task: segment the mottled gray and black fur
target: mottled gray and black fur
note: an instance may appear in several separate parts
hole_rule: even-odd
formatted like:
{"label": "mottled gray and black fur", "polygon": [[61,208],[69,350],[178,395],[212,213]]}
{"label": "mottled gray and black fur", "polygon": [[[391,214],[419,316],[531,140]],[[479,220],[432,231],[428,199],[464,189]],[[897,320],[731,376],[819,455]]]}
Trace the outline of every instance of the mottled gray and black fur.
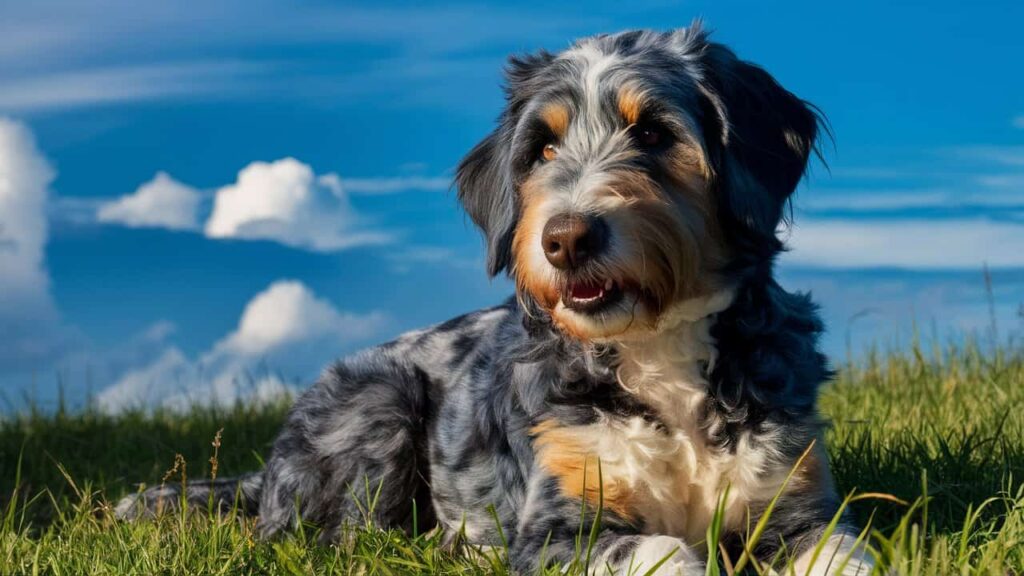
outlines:
{"label": "mottled gray and black fur", "polygon": [[[295,402],[264,470],[236,479],[189,483],[187,500],[205,506],[212,491],[219,506],[240,502],[243,511],[258,514],[260,534],[270,537],[293,526],[298,517],[322,527],[327,540],[336,537],[344,523],[362,523],[371,497],[382,484],[371,518],[380,525],[425,530],[439,524],[450,537],[463,529],[471,543],[499,543],[492,507],[508,542],[511,562],[521,574],[535,571],[543,553],[549,565],[572,560],[581,523],[581,500],[538,463],[534,428],[545,422],[574,426],[639,417],[657,429],[667,429],[663,414],[621,385],[616,373],[621,354],[613,338],[590,342],[567,336],[532,294],[522,291],[502,305],[466,315],[339,361]],[[637,31],[585,39],[578,46],[618,56],[606,75],[646,84],[669,107],[684,109],[691,122],[684,127],[708,160],[716,221],[728,256],[712,273],[735,293],[729,306],[716,314],[711,330],[716,361],[704,363],[704,407],[693,417],[707,444],[724,455],[736,451],[740,438],[750,446],[765,441],[774,457],[793,462],[822,431],[815,407],[817,389],[831,374],[816,342],[823,327],[808,296],[785,292],[773,279],[773,260],[783,247],[775,232],[815,144],[820,123],[815,110],[782,88],[764,70],[742,61],[696,27],[667,33]],[[514,235],[523,210],[517,189],[533,169],[540,129],[526,119],[539,99],[554,98],[573,106],[582,100],[582,65],[575,58],[544,53],[510,60],[506,107],[494,132],[468,154],[457,169],[459,199],[486,237],[488,270],[491,275],[515,269]],[[767,559],[784,547],[795,555],[815,542],[840,503],[829,485],[783,496],[756,548],[757,554]],[[594,555],[611,567],[627,559],[651,533],[642,520],[604,509]],[[124,518],[154,510],[160,500],[179,493],[169,485],[125,499],[117,509]],[[664,168],[634,158],[626,168],[654,175]],[[734,551],[741,546],[737,530],[725,539]]]}

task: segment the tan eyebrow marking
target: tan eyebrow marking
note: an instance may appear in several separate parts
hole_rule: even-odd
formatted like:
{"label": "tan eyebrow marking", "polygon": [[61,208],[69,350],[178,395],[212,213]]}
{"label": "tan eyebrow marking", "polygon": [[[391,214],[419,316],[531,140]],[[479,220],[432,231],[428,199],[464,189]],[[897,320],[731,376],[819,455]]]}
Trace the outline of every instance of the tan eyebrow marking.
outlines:
{"label": "tan eyebrow marking", "polygon": [[565,134],[567,133],[570,121],[570,114],[568,109],[565,105],[557,103],[551,103],[544,106],[540,113],[541,118],[558,138],[564,138]]}
{"label": "tan eyebrow marking", "polygon": [[625,121],[629,124],[636,124],[640,119],[641,113],[643,109],[644,101],[643,96],[636,90],[627,86],[619,91],[618,100],[618,106],[620,114]]}

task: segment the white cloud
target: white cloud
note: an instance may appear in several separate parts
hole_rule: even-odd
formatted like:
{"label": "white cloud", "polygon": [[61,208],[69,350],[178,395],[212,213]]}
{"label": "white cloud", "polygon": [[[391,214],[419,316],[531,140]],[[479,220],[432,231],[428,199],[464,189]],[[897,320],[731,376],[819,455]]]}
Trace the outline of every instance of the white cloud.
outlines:
{"label": "white cloud", "polygon": [[939,190],[884,190],[842,189],[840,190],[816,190],[814,194],[798,196],[794,203],[797,208],[804,210],[844,210],[867,211],[931,207],[947,205],[951,198],[951,193]]}
{"label": "white cloud", "polygon": [[435,267],[440,266],[465,269],[478,270],[483,269],[484,265],[483,261],[477,258],[462,254],[450,248],[433,246],[408,246],[400,250],[390,251],[386,257],[392,264],[393,271],[402,274],[407,274],[424,265]]}
{"label": "white cloud", "polygon": [[876,166],[851,166],[840,165],[830,167],[828,171],[829,176],[834,179],[843,179],[875,181],[896,181],[910,179],[917,179],[921,176],[919,172],[910,168],[901,166],[896,168]]}
{"label": "white cloud", "polygon": [[886,346],[910,342],[915,336],[944,345],[949,340],[958,340],[965,334],[988,335],[991,325],[989,297],[993,303],[1000,338],[1024,336],[1024,327],[1017,314],[1024,288],[1024,277],[1019,272],[994,270],[991,295],[987,290],[980,267],[965,270],[922,273],[902,270],[826,270],[810,268],[800,269],[782,267],[779,280],[789,290],[809,290],[821,308],[827,329],[823,341],[824,348],[837,361],[844,358],[847,350],[857,355],[871,346]]}
{"label": "white cloud", "polygon": [[382,326],[383,317],[378,314],[363,316],[340,312],[329,302],[317,297],[302,283],[292,280],[282,280],[273,284],[250,301],[243,312],[238,328],[215,346],[213,354],[258,357],[285,346],[320,338],[334,339],[341,343],[361,339],[373,334]]}
{"label": "white cloud", "polygon": [[49,292],[50,280],[45,265],[45,246],[48,234],[46,215],[48,188],[56,174],[37,147],[30,131],[24,125],[0,117],[0,331],[3,335],[0,350],[0,372],[31,369],[55,353],[62,337],[58,314]]}
{"label": "white cloud", "polygon": [[156,360],[144,367],[132,370],[123,375],[116,384],[105,389],[95,398],[98,406],[105,410],[112,412],[128,408],[145,406],[150,394],[157,388],[164,390],[166,394],[176,394],[182,388],[187,386],[183,379],[192,377],[190,363],[182,351],[175,347],[166,348]]}
{"label": "white cloud", "polygon": [[977,176],[975,190],[917,189],[831,189],[815,190],[813,194],[797,196],[794,204],[797,209],[807,211],[829,211],[870,212],[892,210],[925,209],[939,209],[952,210],[967,206],[998,209],[1024,205],[1024,175],[1015,174]]}
{"label": "white cloud", "polygon": [[[500,65],[499,53],[521,46],[563,41],[569,30],[581,31],[598,24],[580,16],[536,18],[517,9],[495,7],[485,11],[470,6],[372,7],[321,4],[306,6],[275,0],[261,3],[258,11],[245,2],[177,3],[150,6],[119,0],[90,3],[66,0],[55,2],[5,2],[0,13],[0,109],[42,112],[78,107],[148,101],[222,98],[243,100],[335,102],[374,96],[391,103],[404,99],[415,99],[470,77],[492,77]],[[389,47],[382,55],[371,55],[365,70],[325,72],[324,50],[306,50],[284,62],[262,62],[265,46],[334,47],[341,37],[348,43]],[[466,49],[498,48],[483,58],[466,58]],[[181,61],[188,54],[198,54],[209,60]],[[474,99],[463,93],[463,100],[452,105],[462,108]]]}
{"label": "white cloud", "polygon": [[345,191],[350,193],[372,195],[389,194],[407,191],[441,191],[448,190],[452,183],[449,178],[439,177],[403,176],[390,178],[344,179],[342,183]]}
{"label": "white cloud", "polygon": [[1024,129],[1024,115],[1020,115],[1013,118],[1012,123],[1013,126],[1020,129]]}
{"label": "white cloud", "polygon": [[1024,267],[1024,252],[1018,248],[1024,245],[1024,226],[1007,222],[965,218],[928,220],[922,219],[866,220],[805,219],[794,224],[787,244],[792,249],[781,258],[784,264],[834,268],[901,267],[919,269],[947,269],[980,268],[984,262],[993,267]]}
{"label": "white cloud", "polygon": [[1024,167],[1024,146],[1004,145],[971,145],[955,147],[949,150],[955,155],[968,159],[999,164],[1007,166]]}
{"label": "white cloud", "polygon": [[997,203],[1001,200],[1008,200],[1008,203],[1019,205],[1024,203],[1024,172],[1004,174],[982,175],[977,177],[978,182],[991,190],[984,194],[985,198]]}
{"label": "white cloud", "polygon": [[[242,169],[234,183],[219,188],[212,194],[213,206],[210,210],[205,193],[178,181],[162,171],[132,193],[118,198],[57,198],[51,209],[52,216],[61,222],[80,223],[93,221],[136,227],[150,227],[203,232],[208,238],[227,239],[268,240],[303,249],[318,251],[334,251],[361,245],[387,243],[393,239],[390,233],[368,229],[366,220],[351,205],[349,194],[380,195],[419,190],[430,191],[449,189],[450,179],[442,177],[405,176],[385,178],[359,178],[342,180],[334,173],[316,175],[310,166],[292,157],[271,162],[253,162]],[[205,223],[201,223],[200,213],[211,211]]]}
{"label": "white cloud", "polygon": [[273,65],[226,60],[161,63],[154,63],[143,66],[117,66],[4,77],[5,88],[0,94],[0,109],[34,112],[64,108],[167,99],[180,99],[245,94],[251,94],[252,90],[245,90],[257,84],[266,85],[274,70]]}
{"label": "white cloud", "polygon": [[97,221],[108,223],[117,223],[132,227],[157,227],[178,230],[193,230],[199,228],[198,213],[202,195],[198,190],[177,181],[164,172],[158,172],[153,179],[143,184],[133,193],[102,204],[96,212]]}
{"label": "white cloud", "polygon": [[337,357],[350,345],[378,336],[387,325],[387,318],[380,313],[354,314],[340,311],[327,301],[318,297],[299,281],[283,280],[274,283],[253,298],[245,307],[236,329],[191,361],[177,347],[170,346],[152,364],[126,373],[117,383],[99,393],[97,400],[100,407],[111,412],[129,407],[160,405],[179,408],[194,403],[230,403],[243,398],[268,398],[290,389],[288,377],[310,378],[328,362]]}
{"label": "white cloud", "polygon": [[82,225],[93,224],[97,221],[97,213],[100,207],[116,199],[110,198],[103,198],[68,196],[55,196],[49,201],[48,211],[51,222],[62,223],[69,223]]}
{"label": "white cloud", "polygon": [[311,167],[293,158],[286,158],[271,163],[253,162],[241,170],[235,183],[218,189],[215,196],[213,211],[205,227],[206,236],[216,238],[266,239],[297,247],[322,251],[337,250],[363,244],[381,243],[390,240],[386,234],[364,230],[336,174],[315,175]]}

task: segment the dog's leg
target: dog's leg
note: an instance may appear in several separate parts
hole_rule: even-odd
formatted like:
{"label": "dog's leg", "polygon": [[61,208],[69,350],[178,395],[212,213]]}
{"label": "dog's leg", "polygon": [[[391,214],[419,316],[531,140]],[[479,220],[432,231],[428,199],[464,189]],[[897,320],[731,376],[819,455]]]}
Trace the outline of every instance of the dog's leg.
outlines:
{"label": "dog's leg", "polygon": [[324,540],[334,538],[343,524],[371,521],[382,527],[412,528],[414,516],[414,498],[420,525],[425,525],[432,517],[424,476],[426,472],[425,447],[426,377],[413,367],[380,354],[362,356],[335,366],[298,400],[275,444],[267,466],[260,505],[260,533],[269,536],[292,526],[298,517],[322,527]]}
{"label": "dog's leg", "polygon": [[[663,535],[641,535],[626,521],[610,510],[602,509],[600,524],[593,530],[597,511],[589,506],[584,518],[581,501],[565,498],[554,479],[538,474],[531,481],[526,505],[519,519],[516,534],[510,545],[510,560],[518,574],[527,575],[537,573],[539,569],[553,565],[569,566],[574,563],[589,574],[610,575],[645,574],[654,569],[650,574],[657,576],[683,576],[703,574],[705,570],[701,554],[681,539]],[[590,537],[592,533],[596,535],[591,543]]]}

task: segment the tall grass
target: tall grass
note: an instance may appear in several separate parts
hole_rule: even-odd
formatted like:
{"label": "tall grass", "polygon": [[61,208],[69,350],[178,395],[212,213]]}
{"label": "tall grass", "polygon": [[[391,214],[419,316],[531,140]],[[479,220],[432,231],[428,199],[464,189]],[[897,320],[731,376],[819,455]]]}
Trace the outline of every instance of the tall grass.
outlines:
{"label": "tall grass", "polygon": [[[32,411],[0,421],[0,574],[501,574],[509,572],[503,549],[445,548],[436,533],[409,535],[364,524],[350,529],[336,546],[317,545],[315,528],[306,526],[280,541],[264,542],[254,538],[253,520],[236,514],[168,514],[152,522],[118,523],[110,518],[110,502],[135,489],[132,483],[141,480],[158,481],[174,465],[176,453],[184,456],[188,477],[208,476],[214,464],[220,477],[258,468],[286,410],[285,404],[196,409],[187,414],[134,412],[114,417],[93,411],[44,413]],[[1024,364],[1022,351],[969,345],[926,349],[916,344],[904,353],[872,353],[862,362],[843,366],[835,382],[825,389],[819,405],[831,424],[826,438],[836,480],[862,526],[870,526],[869,542],[881,562],[879,570],[902,574],[1024,574]],[[766,568],[751,559],[726,558],[712,543],[708,573],[761,572]],[[580,532],[580,558],[568,572],[580,573],[588,566],[590,533]],[[714,524],[708,531],[709,543],[718,538]]]}

